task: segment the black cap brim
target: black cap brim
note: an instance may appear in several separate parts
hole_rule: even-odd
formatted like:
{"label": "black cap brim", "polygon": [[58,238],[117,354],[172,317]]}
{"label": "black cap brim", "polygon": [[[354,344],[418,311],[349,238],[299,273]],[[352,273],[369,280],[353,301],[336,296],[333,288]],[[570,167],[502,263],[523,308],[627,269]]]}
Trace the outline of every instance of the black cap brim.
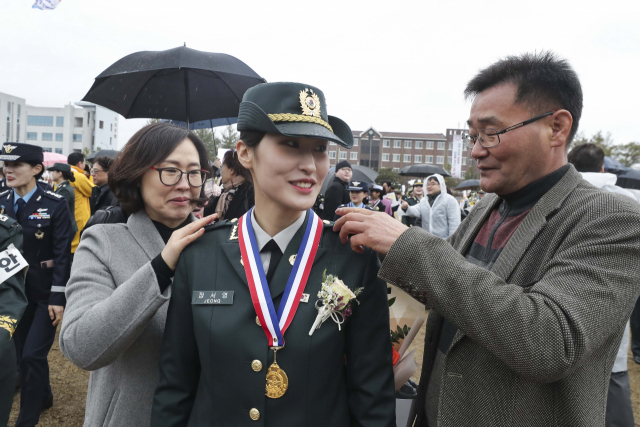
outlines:
{"label": "black cap brim", "polygon": [[351,148],[353,145],[353,135],[350,128],[345,122],[338,118],[333,116],[328,116],[328,121],[334,132],[332,132],[322,125],[316,123],[306,122],[273,122],[265,112],[255,103],[248,101],[241,102],[238,118],[237,129],[240,131],[257,131],[283,135],[293,137],[322,139],[334,142],[346,148]]}

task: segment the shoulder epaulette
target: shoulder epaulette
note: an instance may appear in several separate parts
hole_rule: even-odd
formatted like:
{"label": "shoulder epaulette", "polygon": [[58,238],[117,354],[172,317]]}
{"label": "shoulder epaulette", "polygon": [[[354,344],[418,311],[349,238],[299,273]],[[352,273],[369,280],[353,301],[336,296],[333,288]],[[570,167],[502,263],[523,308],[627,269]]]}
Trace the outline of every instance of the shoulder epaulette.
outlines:
{"label": "shoulder epaulette", "polygon": [[56,200],[62,199],[63,197],[63,196],[52,191],[48,190],[44,192],[44,194],[50,196]]}
{"label": "shoulder epaulette", "polygon": [[10,189],[6,189],[8,190],[5,190],[1,192],[0,193],[0,197],[4,196],[5,195],[10,191],[12,190]]}
{"label": "shoulder epaulette", "polygon": [[206,232],[207,232],[223,228],[233,226],[231,225],[237,224],[237,219],[233,219],[235,220],[223,220],[210,224],[209,224],[204,227],[205,231]]}

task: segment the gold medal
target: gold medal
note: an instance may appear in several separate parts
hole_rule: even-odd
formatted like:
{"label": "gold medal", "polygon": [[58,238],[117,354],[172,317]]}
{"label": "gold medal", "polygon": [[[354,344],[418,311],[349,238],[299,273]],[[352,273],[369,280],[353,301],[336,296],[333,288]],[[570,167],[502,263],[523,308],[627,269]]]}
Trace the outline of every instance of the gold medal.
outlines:
{"label": "gold medal", "polygon": [[35,233],[35,237],[38,239],[43,239],[44,235],[44,232],[41,230],[39,230],[39,231]]}
{"label": "gold medal", "polygon": [[279,366],[276,362],[277,348],[273,348],[274,352],[274,361],[267,371],[266,382],[266,396],[270,398],[279,398],[284,395],[288,388],[288,378],[286,374]]}

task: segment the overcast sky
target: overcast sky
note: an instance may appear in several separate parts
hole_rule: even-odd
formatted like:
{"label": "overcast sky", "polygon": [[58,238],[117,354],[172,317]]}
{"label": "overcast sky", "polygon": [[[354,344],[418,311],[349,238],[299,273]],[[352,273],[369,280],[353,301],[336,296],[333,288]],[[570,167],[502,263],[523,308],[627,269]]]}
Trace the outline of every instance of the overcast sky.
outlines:
{"label": "overcast sky", "polygon": [[[469,104],[462,95],[466,82],[480,69],[507,55],[550,49],[569,60],[580,77],[584,94],[584,108],[580,128],[588,136],[600,130],[611,133],[615,143],[640,142],[640,2],[636,0],[596,2],[542,1],[533,2],[444,0],[398,1],[311,1],[99,0],[83,1],[65,0],[52,12],[30,8],[34,0],[0,0],[0,91],[27,99],[28,105],[58,107],[81,100],[91,86],[95,77],[119,58],[141,50],[164,50],[186,44],[193,49],[230,54],[242,60],[268,81],[297,81],[317,86],[325,92],[329,114],[342,118],[356,131],[372,126],[379,131],[440,132],[463,124],[468,117]],[[121,147],[145,121],[121,119],[119,141]]]}

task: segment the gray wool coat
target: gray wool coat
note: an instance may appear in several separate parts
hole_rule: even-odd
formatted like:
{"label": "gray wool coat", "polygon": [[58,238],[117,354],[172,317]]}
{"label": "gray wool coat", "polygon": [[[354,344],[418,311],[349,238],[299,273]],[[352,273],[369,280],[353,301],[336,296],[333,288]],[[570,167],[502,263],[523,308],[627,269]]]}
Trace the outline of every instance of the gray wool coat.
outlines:
{"label": "gray wool coat", "polygon": [[171,287],[161,294],[151,262],[165,246],[159,233],[145,212],[141,211],[130,216],[126,224],[103,224],[92,227],[85,232],[76,252],[71,274],[66,290],[67,305],[60,333],[60,347],[63,354],[78,367],[91,371],[88,391],[84,426],[144,427],[150,425],[151,406],[155,389],[159,379],[158,368],[160,351]]}

